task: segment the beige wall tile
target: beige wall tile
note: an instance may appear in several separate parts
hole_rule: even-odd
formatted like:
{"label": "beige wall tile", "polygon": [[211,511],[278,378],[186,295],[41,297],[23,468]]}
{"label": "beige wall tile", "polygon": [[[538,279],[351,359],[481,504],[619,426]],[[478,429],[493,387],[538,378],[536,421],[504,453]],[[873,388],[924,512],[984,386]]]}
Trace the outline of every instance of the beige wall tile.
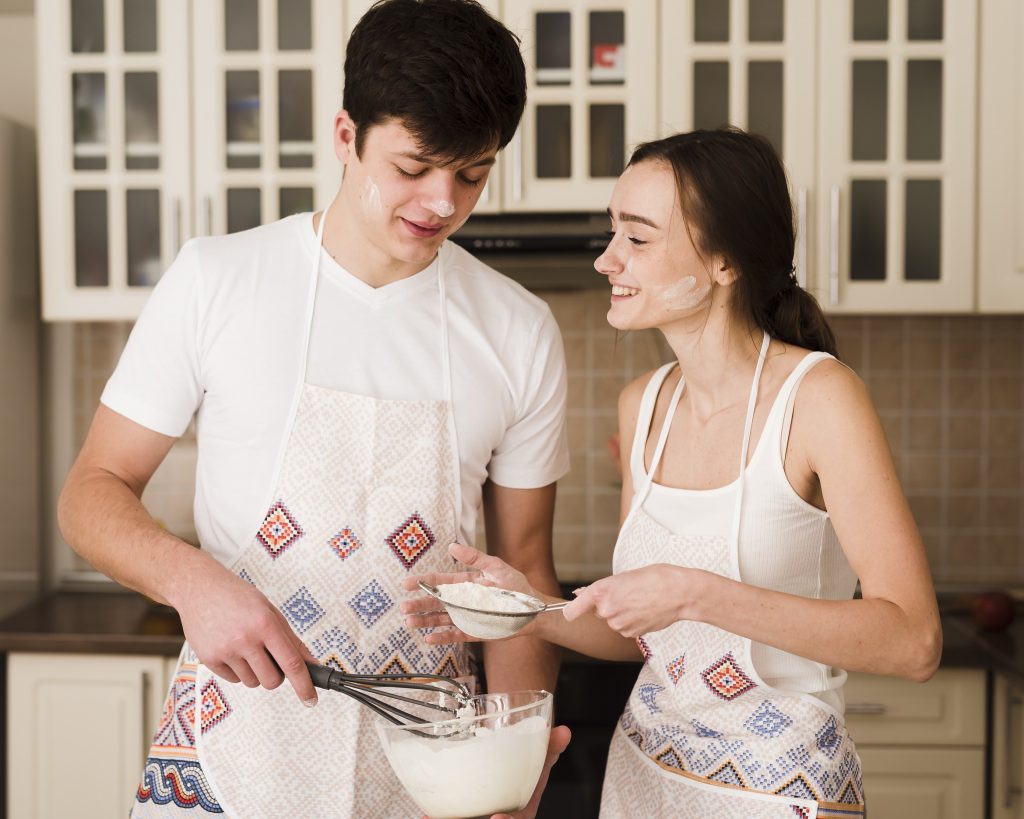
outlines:
{"label": "beige wall tile", "polygon": [[949,526],[955,528],[972,528],[981,525],[982,519],[982,497],[978,495],[950,496],[947,502],[947,521]]}
{"label": "beige wall tile", "polygon": [[948,445],[951,450],[980,450],[982,441],[982,415],[959,415],[948,418]]}
{"label": "beige wall tile", "polygon": [[912,375],[937,372],[942,368],[943,348],[940,340],[931,338],[912,338],[907,343],[908,347],[910,371]]}
{"label": "beige wall tile", "polygon": [[906,473],[903,477],[904,483],[908,492],[917,492],[921,490],[938,490],[942,488],[942,460],[940,456],[929,453],[909,453],[906,457]]}
{"label": "beige wall tile", "polygon": [[988,456],[987,484],[988,488],[996,490],[1021,490],[1021,457],[1020,452],[1002,455],[992,455]]}
{"label": "beige wall tile", "polygon": [[955,375],[949,378],[949,406],[952,411],[976,412],[982,409],[981,381],[977,376]]}
{"label": "beige wall tile", "polygon": [[887,375],[881,376],[872,375],[868,383],[869,390],[876,408],[879,412],[903,409],[903,379],[898,376]]}
{"label": "beige wall tile", "polygon": [[916,523],[920,528],[937,527],[943,525],[943,509],[944,499],[942,495],[936,494],[918,494],[907,496]]}
{"label": "beige wall tile", "polygon": [[971,453],[964,454],[954,453],[949,455],[948,460],[949,473],[948,478],[948,485],[951,489],[977,491],[981,486],[981,459],[979,455]]}
{"label": "beige wall tile", "polygon": [[1004,496],[990,495],[984,498],[984,522],[986,526],[1020,530],[1022,519],[1022,508],[1021,497],[1014,495]]}
{"label": "beige wall tile", "polygon": [[575,488],[563,487],[558,491],[555,512],[555,525],[559,527],[574,526],[585,526],[587,521],[586,510],[586,491],[582,488]]}
{"label": "beige wall tile", "polygon": [[998,452],[1007,450],[1020,451],[1024,437],[1024,415],[992,415],[988,417],[986,444],[989,450]]}
{"label": "beige wall tile", "polygon": [[979,340],[974,338],[958,338],[950,340],[948,350],[948,357],[950,369],[954,371],[964,371],[974,373],[978,371],[983,363],[982,347]]}
{"label": "beige wall tile", "polygon": [[922,416],[914,417],[908,425],[907,445],[910,449],[919,450],[936,451],[940,449],[942,441],[942,417],[937,416]]}
{"label": "beige wall tile", "polygon": [[[933,412],[941,409],[944,403],[943,396],[943,383],[940,377],[929,376],[919,377],[913,374],[909,380],[908,401],[909,410],[925,412]],[[916,417],[914,421],[915,426],[921,419]]]}
{"label": "beige wall tile", "polygon": [[879,372],[902,371],[904,367],[904,346],[902,334],[873,334],[869,336],[868,353],[868,367],[872,375]]}
{"label": "beige wall tile", "polygon": [[989,378],[988,399],[987,408],[997,411],[1005,411],[1020,410],[1022,405],[1022,379],[1018,377],[993,377]]}

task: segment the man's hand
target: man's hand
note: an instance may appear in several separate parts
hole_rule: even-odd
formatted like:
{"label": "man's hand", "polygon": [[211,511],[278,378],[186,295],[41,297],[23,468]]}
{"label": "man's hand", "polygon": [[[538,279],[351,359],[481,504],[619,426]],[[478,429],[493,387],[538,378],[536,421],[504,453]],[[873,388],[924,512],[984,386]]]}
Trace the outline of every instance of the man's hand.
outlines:
{"label": "man's hand", "polygon": [[230,682],[240,682],[251,688],[259,686],[274,690],[287,678],[300,700],[309,707],[317,704],[317,694],[305,665],[306,661],[316,661],[281,613],[256,587],[217,565],[208,568],[192,586],[187,596],[176,602],[186,638],[200,659],[213,673]]}
{"label": "man's hand", "polygon": [[555,726],[550,734],[547,756],[536,788],[529,802],[525,808],[512,814],[496,814],[490,819],[534,819],[538,808],[552,768],[561,754],[569,744],[571,737],[570,729],[566,726]]}

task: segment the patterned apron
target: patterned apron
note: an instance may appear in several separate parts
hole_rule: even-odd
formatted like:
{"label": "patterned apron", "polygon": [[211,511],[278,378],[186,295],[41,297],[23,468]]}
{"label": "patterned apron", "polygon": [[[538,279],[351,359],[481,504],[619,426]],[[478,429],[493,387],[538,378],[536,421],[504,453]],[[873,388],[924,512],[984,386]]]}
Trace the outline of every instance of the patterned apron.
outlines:
{"label": "patterned apron", "polygon": [[[758,675],[750,659],[750,640],[701,622],[682,621],[637,639],[646,660],[612,739],[602,797],[602,818],[674,816],[683,819],[733,818],[756,819],[864,817],[859,759],[841,716],[813,696],[772,689]],[[756,397],[769,339],[765,334],[747,408],[731,535],[699,533],[676,534],[654,520],[643,510],[683,387],[682,377],[673,396],[644,485],[639,487],[613,553],[615,573],[659,563],[691,567],[739,580],[738,546],[745,467]]]}
{"label": "patterned apron", "polygon": [[[351,673],[440,673],[472,683],[471,661],[465,646],[426,646],[403,626],[397,604],[406,596],[400,585],[413,568],[417,573],[454,570],[446,546],[457,539],[461,501],[458,451],[453,415],[444,272],[438,261],[445,401],[383,400],[302,384],[293,402],[290,427],[277,461],[275,487],[264,521],[230,569],[258,588],[276,605],[320,662]],[[373,727],[379,716],[343,695],[322,691],[315,709],[303,706],[288,683],[273,691],[225,682],[203,666],[185,643],[131,814],[133,818],[228,816],[244,819],[356,817],[360,819],[409,819],[421,814],[392,774]],[[305,322],[301,373],[305,369],[325,215],[319,227]]]}

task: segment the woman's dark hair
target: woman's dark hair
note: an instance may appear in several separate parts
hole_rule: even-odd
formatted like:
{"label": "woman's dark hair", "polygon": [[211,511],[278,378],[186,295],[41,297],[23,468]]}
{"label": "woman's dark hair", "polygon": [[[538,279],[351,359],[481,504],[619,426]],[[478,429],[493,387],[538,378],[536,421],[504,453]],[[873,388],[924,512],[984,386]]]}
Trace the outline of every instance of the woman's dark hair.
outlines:
{"label": "woman's dark hair", "polygon": [[793,265],[795,237],[793,211],[784,168],[776,151],[766,138],[731,127],[682,133],[639,145],[632,154],[629,165],[656,159],[668,163],[675,174],[677,190],[683,216],[696,233],[695,244],[703,255],[719,255],[739,273],[733,288],[732,308],[741,316],[747,316],[774,339],[805,348],[837,355],[835,337],[816,299],[796,282]]}
{"label": "woman's dark hair", "polygon": [[353,29],[346,48],[343,105],[357,126],[355,148],[360,154],[367,130],[393,117],[409,129],[427,156],[450,160],[473,159],[490,150],[503,147],[512,139],[524,109],[526,96],[525,69],[517,37],[473,0],[380,0],[367,11]]}

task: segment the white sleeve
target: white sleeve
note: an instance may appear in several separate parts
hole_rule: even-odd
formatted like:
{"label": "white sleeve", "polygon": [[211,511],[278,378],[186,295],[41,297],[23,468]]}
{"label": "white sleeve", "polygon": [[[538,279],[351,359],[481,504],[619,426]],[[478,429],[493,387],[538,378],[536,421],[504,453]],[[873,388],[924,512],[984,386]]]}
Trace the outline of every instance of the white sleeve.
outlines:
{"label": "white sleeve", "polygon": [[187,428],[202,399],[203,391],[200,374],[200,359],[197,341],[200,327],[200,265],[195,241],[190,241],[181,250],[154,289],[132,331],[114,372],[105,387],[100,399],[105,406],[139,424],[164,435],[179,437]]}
{"label": "white sleeve", "polygon": [[566,425],[567,385],[566,367],[561,333],[549,309],[545,309],[544,315],[531,332],[533,344],[527,346],[522,362],[521,390],[517,398],[517,410],[515,419],[494,451],[488,468],[489,476],[495,483],[508,488],[539,488],[558,480],[569,471],[569,452]]}

